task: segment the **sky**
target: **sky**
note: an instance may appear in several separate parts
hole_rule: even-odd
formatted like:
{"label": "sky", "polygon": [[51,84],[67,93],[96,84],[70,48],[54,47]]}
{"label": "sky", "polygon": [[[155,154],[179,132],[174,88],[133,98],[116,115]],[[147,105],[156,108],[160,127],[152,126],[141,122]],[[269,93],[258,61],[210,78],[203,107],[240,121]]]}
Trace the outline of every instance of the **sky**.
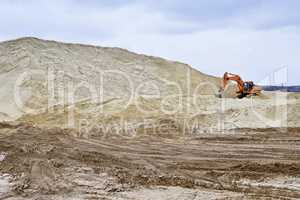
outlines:
{"label": "sky", "polygon": [[46,39],[68,42],[82,43],[125,48],[131,51],[183,62],[189,64],[200,71],[211,75],[222,76],[225,71],[240,74],[245,80],[253,80],[260,83],[271,84],[300,85],[300,1],[296,0],[172,0],[25,0],[0,0],[0,41],[15,39],[20,37],[31,36]]}

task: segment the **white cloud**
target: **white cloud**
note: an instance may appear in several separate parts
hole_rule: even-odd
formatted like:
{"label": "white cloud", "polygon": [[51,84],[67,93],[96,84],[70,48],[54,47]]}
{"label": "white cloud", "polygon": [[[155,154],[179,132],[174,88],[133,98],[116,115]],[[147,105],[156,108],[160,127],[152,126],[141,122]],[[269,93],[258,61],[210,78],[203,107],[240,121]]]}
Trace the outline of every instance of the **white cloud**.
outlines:
{"label": "white cloud", "polygon": [[[240,74],[246,79],[252,79],[256,81],[264,79],[266,75],[284,65],[289,67],[290,84],[300,83],[297,76],[299,72],[299,60],[297,55],[300,50],[300,29],[287,23],[288,26],[272,26],[273,28],[262,29],[260,25],[267,24],[272,25],[273,21],[279,19],[286,9],[281,11],[278,15],[272,13],[272,6],[261,5],[255,9],[253,5],[243,14],[232,15],[223,20],[216,17],[209,24],[204,21],[191,20],[178,16],[170,15],[161,7],[153,7],[138,0],[138,3],[122,4],[122,6],[102,6],[98,3],[90,4],[76,4],[74,0],[60,1],[38,1],[31,0],[27,1],[14,1],[15,3],[4,1],[0,3],[0,22],[2,26],[0,34],[0,39],[4,40],[25,36],[33,36],[70,42],[90,43],[105,46],[116,46],[147,54],[159,56],[189,63],[201,71],[215,75],[222,75],[225,70]],[[276,10],[280,10],[276,4]],[[223,12],[221,16],[227,14]],[[293,14],[288,17],[293,18]],[[201,7],[202,11],[206,9]]]}
{"label": "white cloud", "polygon": [[103,43],[109,46],[122,46],[137,52],[160,56],[174,60],[178,60],[186,62],[192,65],[200,71],[220,76],[226,71],[228,71],[241,74],[245,79],[259,81],[268,76],[280,67],[287,66],[290,72],[289,83],[294,84],[299,83],[296,75],[299,71],[299,62],[298,53],[300,49],[300,37],[298,37],[300,29],[294,29],[272,30],[265,31],[253,30],[225,29],[223,30],[202,31],[189,34],[172,35],[164,34],[154,34],[150,35],[138,34],[132,35],[120,34],[114,38]]}

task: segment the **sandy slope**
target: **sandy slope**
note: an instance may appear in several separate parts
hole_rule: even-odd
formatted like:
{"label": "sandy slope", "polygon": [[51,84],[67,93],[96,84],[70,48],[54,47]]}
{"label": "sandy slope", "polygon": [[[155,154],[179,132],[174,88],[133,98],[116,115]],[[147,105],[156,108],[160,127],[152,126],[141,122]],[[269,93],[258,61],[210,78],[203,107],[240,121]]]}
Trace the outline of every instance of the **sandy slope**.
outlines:
{"label": "sandy slope", "polygon": [[[170,118],[183,129],[192,128],[181,125],[187,123],[193,123],[197,121],[203,132],[225,129],[249,127],[268,127],[297,126],[299,119],[299,95],[282,93],[266,92],[260,97],[242,100],[230,98],[220,99],[216,97],[220,84],[220,79],[203,74],[184,64],[154,57],[136,54],[123,49],[98,47],[78,44],[69,44],[42,40],[34,38],[21,38],[21,39],[0,43],[0,119],[5,120],[21,118],[21,120],[29,121],[41,125],[74,128],[81,126],[81,121],[88,120],[90,129],[94,124],[119,124],[126,120],[135,130],[155,123],[162,118]],[[72,119],[70,123],[70,114]]]}
{"label": "sandy slope", "polygon": [[[106,48],[77,44],[69,44],[42,40],[34,38],[21,38],[21,39],[0,43],[0,100],[1,98],[0,112],[13,118],[21,116],[23,112],[15,107],[14,88],[19,83],[15,81],[20,79],[20,91],[25,94],[22,95],[22,103],[28,106],[35,111],[39,108],[43,108],[57,104],[71,104],[72,102],[67,97],[70,92],[76,93],[73,101],[78,101],[85,98],[93,98],[96,102],[99,91],[102,94],[100,102],[115,98],[119,98],[126,101],[137,93],[138,95],[151,96],[160,94],[161,97],[171,94],[178,93],[180,89],[185,95],[188,87],[195,88],[198,83],[206,81],[214,85],[219,83],[217,78],[203,74],[193,69],[188,65],[159,58],[136,54],[120,48]],[[64,91],[70,84],[74,84],[74,91]],[[205,88],[199,93],[212,92]],[[100,74],[104,74],[102,79],[102,83],[100,79]],[[89,85],[89,90],[84,86]],[[22,73],[24,76],[24,81],[22,78]],[[189,81],[186,80],[189,75]]]}

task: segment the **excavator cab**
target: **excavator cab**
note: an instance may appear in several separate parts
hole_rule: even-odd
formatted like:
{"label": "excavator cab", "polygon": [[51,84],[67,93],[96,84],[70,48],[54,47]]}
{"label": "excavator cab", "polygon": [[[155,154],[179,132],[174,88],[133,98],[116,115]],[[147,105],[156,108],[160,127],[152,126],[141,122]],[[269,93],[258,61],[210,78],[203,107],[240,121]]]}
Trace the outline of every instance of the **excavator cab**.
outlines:
{"label": "excavator cab", "polygon": [[247,82],[244,82],[244,91],[246,92],[250,92],[254,86],[254,83],[251,81]]}

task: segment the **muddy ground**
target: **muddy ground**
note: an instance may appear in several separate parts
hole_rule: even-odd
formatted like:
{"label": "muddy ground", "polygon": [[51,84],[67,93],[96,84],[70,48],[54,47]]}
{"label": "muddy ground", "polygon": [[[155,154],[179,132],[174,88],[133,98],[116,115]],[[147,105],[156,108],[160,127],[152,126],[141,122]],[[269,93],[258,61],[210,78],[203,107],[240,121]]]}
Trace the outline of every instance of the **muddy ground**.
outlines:
{"label": "muddy ground", "polygon": [[207,135],[187,136],[164,134],[148,136],[140,135],[133,138],[129,138],[119,135],[102,137],[92,135],[88,138],[81,137],[74,131],[55,128],[40,128],[26,123],[0,123],[0,199],[14,200],[19,199],[151,199],[283,199],[300,199],[300,128],[278,129],[242,129]]}

